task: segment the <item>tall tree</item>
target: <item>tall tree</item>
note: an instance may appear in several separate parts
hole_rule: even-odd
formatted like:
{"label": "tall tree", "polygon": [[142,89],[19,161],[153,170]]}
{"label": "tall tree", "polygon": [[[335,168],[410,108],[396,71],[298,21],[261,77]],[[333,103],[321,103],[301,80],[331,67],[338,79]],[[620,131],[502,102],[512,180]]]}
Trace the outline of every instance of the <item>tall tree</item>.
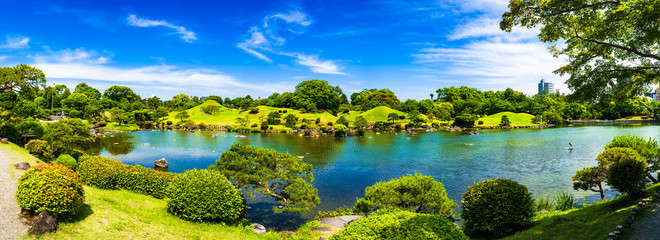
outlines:
{"label": "tall tree", "polygon": [[45,75],[40,69],[24,64],[20,64],[14,67],[0,67],[0,92],[8,92],[12,91],[15,92],[24,91],[39,87],[44,86],[46,82]]}
{"label": "tall tree", "polygon": [[297,99],[298,106],[296,107],[302,108],[306,107],[310,103],[314,103],[318,109],[323,109],[332,111],[336,111],[345,100],[345,96],[341,89],[342,88],[330,86],[327,81],[314,79],[301,82],[295,88],[294,94]]}
{"label": "tall tree", "polygon": [[560,75],[569,74],[570,76],[566,82],[577,97],[588,100],[606,97],[614,92],[618,98],[640,95],[649,84],[660,83],[660,49],[657,44],[660,40],[660,0],[602,0],[580,1],[552,0],[510,0],[508,12],[504,13],[500,26],[502,30],[509,32],[516,26],[531,28],[540,27],[539,39],[543,42],[549,43],[564,42],[560,46],[556,44],[551,47],[552,54],[557,57],[563,55],[568,57],[569,63],[554,71]]}
{"label": "tall tree", "polygon": [[123,86],[114,85],[104,91],[103,97],[106,98],[110,99],[114,101],[121,102],[124,100],[128,102],[128,103],[141,102],[141,99],[139,95],[135,94],[131,88]]}
{"label": "tall tree", "polygon": [[232,181],[237,189],[244,187],[251,197],[255,191],[267,196],[273,196],[276,201],[284,206],[283,208],[272,208],[276,212],[286,211],[297,212],[308,212],[320,202],[317,189],[310,184],[313,180],[312,169],[312,165],[304,162],[302,159],[292,156],[287,153],[279,153],[274,150],[261,148],[253,146],[236,143],[230,147],[230,149],[222,153],[221,158],[216,161],[216,166],[212,166],[211,169],[216,169],[223,173],[228,179]]}
{"label": "tall tree", "polygon": [[80,83],[75,87],[74,92],[75,93],[80,93],[85,94],[88,98],[97,100],[100,99],[101,95],[100,91],[90,86],[85,83]]}

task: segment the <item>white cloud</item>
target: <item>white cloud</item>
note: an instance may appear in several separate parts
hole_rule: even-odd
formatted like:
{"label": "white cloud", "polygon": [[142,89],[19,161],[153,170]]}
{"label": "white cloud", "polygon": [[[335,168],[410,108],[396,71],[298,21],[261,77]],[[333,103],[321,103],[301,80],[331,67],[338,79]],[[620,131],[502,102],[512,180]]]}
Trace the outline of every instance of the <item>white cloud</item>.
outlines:
{"label": "white cloud", "polygon": [[[268,18],[278,19],[282,19],[288,23],[296,23],[302,26],[308,26],[312,24],[312,21],[308,19],[307,15],[299,11],[291,11],[287,14],[280,13],[272,15]],[[264,23],[264,27],[268,27],[268,19],[266,19]]]}
{"label": "white cloud", "polygon": [[499,28],[500,18],[490,17],[480,17],[475,19],[471,19],[463,24],[457,25],[452,33],[446,37],[450,40],[456,40],[474,38],[491,37],[495,37],[503,41],[511,41],[534,40],[538,30],[536,29],[524,29],[518,28],[509,33],[503,31]]}
{"label": "white cloud", "polygon": [[[279,13],[264,17],[264,22],[262,26],[254,26],[250,28],[245,38],[242,42],[237,43],[237,47],[254,56],[271,64],[274,61],[266,54],[272,54],[291,57],[295,59],[294,61],[299,64],[305,66],[310,67],[310,70],[317,73],[347,75],[339,70],[343,68],[339,66],[333,60],[321,60],[318,55],[309,55],[283,50],[282,49],[287,39],[283,36],[285,33],[278,31],[283,28],[294,34],[303,34],[305,28],[313,23],[307,15],[299,11],[291,11],[287,13]],[[277,19],[282,19],[285,23],[279,25]]]}
{"label": "white cloud", "polygon": [[79,48],[74,50],[68,49],[57,51],[53,51],[47,48],[46,50],[46,54],[38,54],[31,57],[38,63],[56,62],[63,63],[83,63],[104,64],[110,62],[112,55],[108,51],[104,51],[105,56],[101,54],[96,51],[88,51],[83,48]]}
{"label": "white cloud", "polygon": [[313,55],[295,54],[297,64],[298,63],[310,67],[312,71],[317,73],[332,74],[347,75],[340,71],[341,69],[334,61],[330,60],[320,60],[317,55]]}
{"label": "white cloud", "polygon": [[176,33],[181,35],[181,39],[187,42],[191,42],[197,39],[194,32],[187,30],[182,26],[178,26],[165,21],[159,20],[153,20],[141,18],[137,18],[136,15],[130,15],[127,19],[129,25],[133,26],[142,27],[149,27],[162,26],[170,28],[176,31]]}
{"label": "white cloud", "polygon": [[29,40],[31,40],[27,37],[20,36],[12,37],[7,36],[5,42],[2,44],[0,44],[0,49],[22,49],[29,48]]}
{"label": "white cloud", "polygon": [[470,12],[479,11],[488,13],[492,14],[496,14],[500,15],[506,10],[510,0],[445,0],[459,7],[459,11],[464,12]]}

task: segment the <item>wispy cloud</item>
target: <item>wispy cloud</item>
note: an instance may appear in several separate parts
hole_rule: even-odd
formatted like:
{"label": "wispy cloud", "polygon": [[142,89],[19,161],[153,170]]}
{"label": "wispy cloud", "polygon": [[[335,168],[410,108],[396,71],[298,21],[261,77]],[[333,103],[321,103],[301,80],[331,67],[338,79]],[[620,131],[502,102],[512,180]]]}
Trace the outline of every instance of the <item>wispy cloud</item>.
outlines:
{"label": "wispy cloud", "polygon": [[75,50],[67,49],[57,51],[53,51],[48,48],[47,47],[45,53],[41,53],[30,57],[38,63],[51,63],[55,62],[60,63],[81,63],[102,64],[109,63],[112,58],[112,54],[107,51],[103,51],[103,54],[93,50],[89,51],[83,48],[73,49]]}
{"label": "wispy cloud", "polygon": [[[284,50],[282,49],[286,42],[285,32],[289,32],[295,34],[303,34],[305,30],[312,22],[306,14],[299,11],[290,11],[287,13],[279,13],[271,15],[265,17],[262,26],[254,26],[250,28],[244,40],[235,46],[254,56],[271,64],[273,61],[267,54],[292,57],[297,64],[309,67],[311,71],[318,73],[347,75],[341,71],[343,68],[338,65],[332,60],[321,60],[318,55],[310,55]],[[282,29],[288,30],[283,33]]]}
{"label": "wispy cloud", "polygon": [[192,42],[193,40],[197,40],[196,34],[194,32],[187,30],[182,26],[178,26],[165,21],[159,20],[153,20],[142,18],[137,18],[136,15],[131,15],[127,17],[128,24],[132,26],[143,27],[151,27],[162,26],[173,29],[177,32],[174,33],[181,35],[180,38],[187,42]]}
{"label": "wispy cloud", "polygon": [[17,36],[13,37],[7,36],[5,42],[1,44],[0,45],[0,49],[24,49],[29,48],[29,43],[30,39],[27,37],[21,36]]}

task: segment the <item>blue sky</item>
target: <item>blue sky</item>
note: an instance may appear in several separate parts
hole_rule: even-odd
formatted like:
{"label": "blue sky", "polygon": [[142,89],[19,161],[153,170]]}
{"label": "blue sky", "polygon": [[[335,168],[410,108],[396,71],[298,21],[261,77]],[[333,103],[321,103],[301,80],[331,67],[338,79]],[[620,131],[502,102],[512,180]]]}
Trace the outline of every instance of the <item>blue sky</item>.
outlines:
{"label": "blue sky", "polygon": [[217,95],[231,98],[249,94],[254,97],[266,97],[275,92],[293,91],[296,84],[303,80],[322,79],[341,87],[347,95],[368,88],[389,88],[402,99],[425,99],[438,88],[463,85],[485,90],[501,90],[510,87],[528,94],[534,94],[539,80],[543,78],[553,82],[563,92],[569,92],[563,83],[566,78],[552,73],[565,60],[554,58],[536,38],[536,31],[519,29],[511,33],[501,32],[498,27],[500,16],[506,10],[507,0],[377,1],[276,1],[111,1],[14,1],[2,3],[7,10],[0,17],[0,66],[11,66],[21,63],[35,65],[44,71],[50,83],[66,84],[72,89],[78,82],[86,82],[102,91],[112,85],[129,86],[143,97],[156,95],[166,100],[179,93],[198,96]]}

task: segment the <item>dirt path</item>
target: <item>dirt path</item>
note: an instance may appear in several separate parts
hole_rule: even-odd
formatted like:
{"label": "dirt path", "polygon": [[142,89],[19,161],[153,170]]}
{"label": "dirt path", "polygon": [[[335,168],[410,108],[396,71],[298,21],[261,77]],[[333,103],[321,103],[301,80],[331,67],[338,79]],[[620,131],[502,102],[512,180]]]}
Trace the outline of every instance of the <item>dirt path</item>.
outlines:
{"label": "dirt path", "polygon": [[0,148],[0,239],[15,239],[19,238],[27,232],[27,228],[19,219],[20,209],[17,205],[16,201],[14,197],[17,181],[17,177],[12,177],[9,173],[10,169],[17,160],[13,159],[14,155],[6,148]]}
{"label": "dirt path", "polygon": [[639,240],[660,239],[660,201],[656,200],[657,201],[650,203],[652,204],[648,209],[636,222],[630,230],[630,231],[625,234],[624,239],[633,240]]}

